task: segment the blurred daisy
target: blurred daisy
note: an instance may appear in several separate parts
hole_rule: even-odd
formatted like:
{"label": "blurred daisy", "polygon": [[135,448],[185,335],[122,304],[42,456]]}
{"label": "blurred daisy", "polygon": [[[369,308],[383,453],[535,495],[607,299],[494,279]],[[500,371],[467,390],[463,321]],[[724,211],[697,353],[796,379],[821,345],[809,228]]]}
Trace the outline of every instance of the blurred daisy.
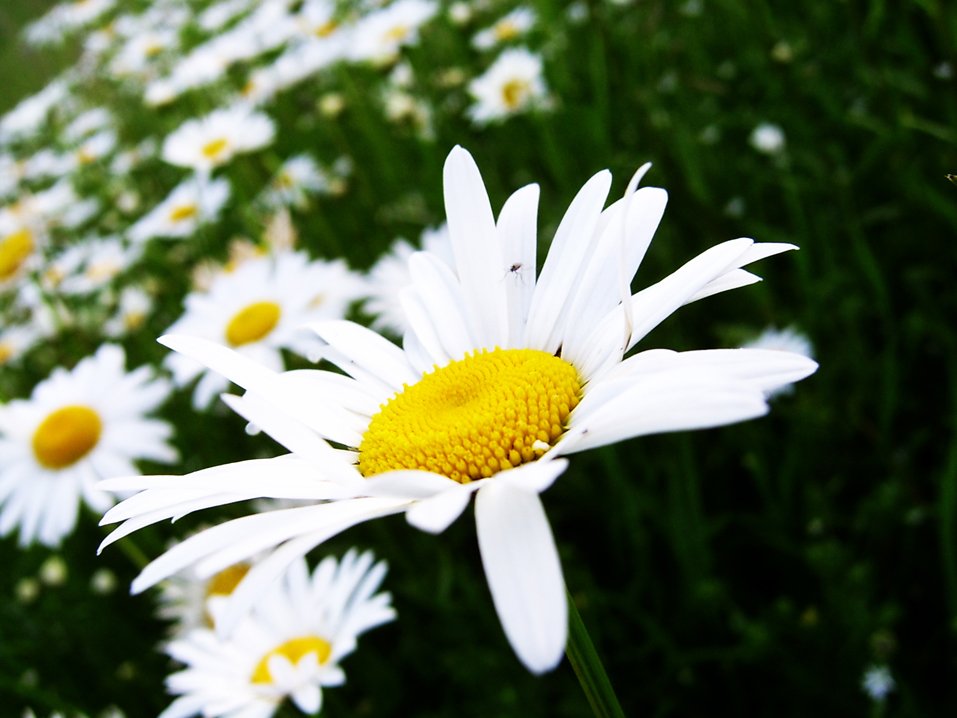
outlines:
{"label": "blurred daisy", "polygon": [[23,324],[6,324],[0,331],[0,367],[15,363],[44,337],[45,333],[40,326],[31,322]]}
{"label": "blurred daisy", "polygon": [[144,459],[169,463],[177,460],[177,453],[168,443],[172,430],[166,422],[144,417],[169,397],[169,382],[155,377],[152,370],[145,366],[128,373],[124,370],[125,356],[121,347],[104,344],[95,354],[80,361],[71,371],[59,367],[35,387],[29,400],[13,400],[0,408],[0,535],[7,535],[18,526],[20,545],[37,542],[54,547],[75,528],[80,500],[102,513],[115,502],[112,496],[93,486],[100,478],[137,473],[134,461]]}
{"label": "blurred daisy", "polygon": [[73,151],[73,156],[75,163],[75,167],[79,167],[96,162],[112,153],[117,144],[117,136],[115,131],[111,129],[105,129],[83,140]]}
{"label": "blurred daisy", "polygon": [[98,238],[92,238],[68,247],[60,256],[60,261],[65,261],[69,268],[57,281],[59,291],[65,294],[87,294],[98,290],[108,285],[129,268],[142,254],[142,245],[128,246],[117,236]]}
{"label": "blurred daisy", "polygon": [[888,696],[896,687],[896,683],[889,669],[886,665],[875,665],[869,667],[865,672],[862,678],[861,686],[865,693],[874,701],[878,703],[884,702]]}
{"label": "blurred daisy", "polygon": [[15,107],[0,118],[0,143],[5,143],[14,140],[21,140],[35,135],[44,128],[47,116],[54,107],[65,101],[68,96],[68,90],[66,82],[62,80],[55,80],[47,85],[42,91],[19,102]]}
{"label": "blurred daisy", "polygon": [[365,310],[373,316],[372,327],[380,331],[387,331],[396,336],[401,336],[410,328],[401,304],[400,294],[413,283],[409,267],[409,259],[419,248],[437,257],[451,268],[454,264],[447,224],[440,227],[423,231],[418,249],[404,239],[397,239],[387,252],[370,269],[365,281]]}
{"label": "blurred daisy", "polygon": [[762,123],[755,127],[750,136],[749,141],[752,147],[763,154],[772,155],[778,155],[784,150],[786,143],[786,139],[783,131],[780,126],[769,123]]}
{"label": "blurred daisy", "polygon": [[518,7],[500,19],[490,27],[478,32],[471,41],[477,49],[485,50],[516,39],[528,32],[535,23],[535,13],[529,7]]}
{"label": "blurred daisy", "polygon": [[[310,260],[304,252],[283,252],[275,255],[246,260],[233,270],[223,270],[206,291],[191,293],[185,300],[185,313],[169,328],[169,332],[204,338],[235,349],[254,360],[277,371],[283,368],[281,349],[287,349],[304,356],[313,355],[321,344],[312,333],[301,330],[304,324],[324,319],[341,318],[360,292],[359,282],[342,260],[330,261]],[[218,373],[205,370],[201,363],[179,354],[172,354],[166,359],[177,385],[182,386],[202,375],[193,395],[196,408],[207,406],[217,394],[227,388],[229,382]]]}
{"label": "blurred daisy", "polygon": [[476,101],[467,111],[472,120],[480,125],[499,120],[544,104],[548,96],[542,74],[543,70],[541,57],[523,48],[514,48],[504,51],[484,73],[470,82],[467,88]]}
{"label": "blurred daisy", "polygon": [[663,213],[667,194],[659,188],[634,189],[647,166],[635,175],[623,199],[603,210],[612,177],[606,170],[595,175],[577,194],[559,225],[538,279],[536,273],[538,186],[526,186],[509,197],[496,221],[477,165],[465,150],[455,147],[444,165],[445,202],[454,260],[452,268],[430,253],[416,253],[408,260],[413,284],[400,295],[409,326],[401,348],[361,325],[341,320],[311,325],[326,344],[322,356],[347,374],[318,370],[277,373],[221,345],[185,336],[165,336],[163,343],[210,366],[247,390],[243,397],[228,397],[227,404],[293,452],[279,458],[225,465],[181,478],[128,478],[103,483],[112,490],[147,490],[105,515],[104,522],[132,520],[116,529],[118,538],[145,524],[186,513],[197,507],[256,498],[311,498],[331,501],[243,517],[195,535],[147,566],[132,584],[137,592],[191,564],[208,574],[251,553],[282,544],[282,548],[252,569],[233,595],[222,630],[234,624],[278,568],[338,532],[366,520],[401,512],[421,530],[439,534],[465,510],[473,492],[479,549],[495,607],[511,646],[530,671],[552,670],[562,658],[567,634],[567,604],[558,554],[540,496],[567,467],[566,455],[648,434],[719,426],[760,416],[769,411],[764,392],[813,373],[815,362],[787,352],[742,349],[691,351],[648,350],[623,358],[646,334],[685,303],[758,281],[741,267],[795,247],[737,238],[711,248],[659,282],[633,295],[629,286]]}
{"label": "blurred daisy", "polygon": [[188,121],[166,138],[161,151],[162,159],[170,164],[191,168],[200,172],[207,172],[230,161],[236,154],[254,151],[271,143],[275,133],[275,126],[271,119],[264,114],[253,111],[245,105],[238,104],[231,107],[217,110],[202,118]]}
{"label": "blurred daisy", "polygon": [[145,323],[153,307],[154,301],[152,295],[141,287],[131,286],[125,288],[121,291],[114,314],[103,324],[103,331],[105,336],[117,338],[123,337],[141,328]]}
{"label": "blurred daisy", "polygon": [[38,266],[40,261],[38,250],[39,236],[28,224],[23,222],[13,212],[0,210],[0,290],[15,284],[19,278],[32,269]]}
{"label": "blurred daisy", "polygon": [[[371,552],[357,553],[353,548],[338,563],[334,557],[327,557],[310,573],[304,559],[294,561],[280,583],[267,593],[227,641],[209,629],[197,629],[168,645],[167,653],[187,667],[167,678],[167,690],[180,696],[161,714],[160,718],[184,718],[198,714],[210,718],[226,717],[269,718],[287,697],[302,711],[313,715],[322,708],[322,688],[343,685],[346,677],[339,663],[356,649],[360,634],[395,619],[389,593],[376,593],[387,571],[384,562],[375,563]],[[214,616],[222,611],[229,598],[209,601]]]}
{"label": "blurred daisy", "polygon": [[[769,327],[753,339],[744,343],[741,347],[753,349],[782,351],[807,357],[812,360],[814,356],[813,347],[808,337],[796,329],[791,327],[779,330],[773,327]],[[768,398],[779,395],[793,393],[793,384],[785,384],[767,393]]]}
{"label": "blurred daisy", "polygon": [[228,566],[212,576],[204,579],[195,576],[192,572],[186,571],[173,576],[160,584],[158,615],[171,622],[171,635],[180,637],[196,629],[213,627],[213,618],[208,605],[209,600],[215,597],[229,597],[248,572],[255,559]]}
{"label": "blurred daisy", "polygon": [[354,60],[367,60],[377,64],[387,64],[397,59],[401,47],[417,43],[419,28],[436,14],[439,6],[431,0],[398,0],[381,9],[371,12],[356,24],[353,30],[350,42],[350,57]]}
{"label": "blurred daisy", "polygon": [[329,178],[312,156],[302,153],[286,160],[263,193],[262,200],[267,207],[275,208],[287,206],[292,206],[302,209],[307,205],[309,197],[328,190],[329,186]]}
{"label": "blurred daisy", "polygon": [[212,180],[202,175],[197,175],[186,180],[176,187],[165,200],[134,224],[129,230],[128,235],[133,241],[142,242],[154,237],[169,237],[180,238],[192,236],[201,225],[215,220],[230,195],[230,186],[227,180],[223,178]]}

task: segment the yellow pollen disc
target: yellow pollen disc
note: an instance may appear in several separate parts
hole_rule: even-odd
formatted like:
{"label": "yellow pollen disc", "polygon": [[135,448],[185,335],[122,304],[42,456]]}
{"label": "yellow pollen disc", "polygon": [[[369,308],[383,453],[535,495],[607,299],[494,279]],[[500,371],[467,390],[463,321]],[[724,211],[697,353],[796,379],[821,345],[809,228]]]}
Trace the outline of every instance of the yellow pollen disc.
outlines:
{"label": "yellow pollen disc", "polygon": [[396,42],[402,42],[409,36],[409,28],[403,25],[396,25],[389,29],[385,34],[385,39]]}
{"label": "yellow pollen disc", "polygon": [[250,570],[250,565],[243,563],[239,563],[226,568],[213,576],[207,584],[205,593],[207,598],[214,595],[227,596],[231,595],[237,586]]}
{"label": "yellow pollen disc", "polygon": [[29,230],[23,228],[0,239],[0,281],[11,277],[17,272],[33,250],[34,246],[33,237]]}
{"label": "yellow pollen disc", "polygon": [[256,666],[251,679],[253,683],[267,684],[273,682],[273,677],[268,666],[269,659],[275,655],[285,656],[294,666],[305,656],[310,653],[316,653],[319,664],[325,663],[331,655],[331,643],[317,636],[305,636],[288,640],[265,655]]}
{"label": "yellow pollen disc", "polygon": [[50,413],[41,423],[34,433],[32,441],[33,450],[38,463],[49,469],[62,469],[71,465],[82,458],[94,448],[98,442],[102,431],[102,422],[98,413],[88,406],[78,405],[69,405]]}
{"label": "yellow pollen disc", "polygon": [[15,354],[15,349],[10,343],[6,343],[0,342],[0,365],[1,365],[9,361]]}
{"label": "yellow pollen disc", "polygon": [[338,23],[333,20],[329,20],[316,27],[313,32],[314,32],[315,36],[322,38],[327,37],[334,33],[338,27]]}
{"label": "yellow pollen disc", "polygon": [[529,89],[529,83],[523,80],[514,79],[507,82],[502,88],[502,95],[505,105],[510,109],[515,109],[520,106]]}
{"label": "yellow pollen disc", "polygon": [[582,391],[580,378],[572,365],[546,352],[528,349],[497,349],[473,354],[435,370],[394,396],[373,416],[359,448],[359,470],[366,477],[396,469],[419,469],[442,474],[463,484],[536,459],[543,453],[540,442],[552,445],[564,432],[569,414],[579,402]]}
{"label": "yellow pollen disc", "polygon": [[260,301],[248,305],[235,314],[226,327],[225,335],[228,343],[233,346],[239,346],[260,340],[271,332],[277,324],[281,315],[281,308],[277,303],[269,301]]}
{"label": "yellow pollen disc", "polygon": [[502,21],[495,25],[494,34],[499,41],[504,41],[516,38],[519,34],[519,29],[512,21]]}
{"label": "yellow pollen disc", "polygon": [[217,158],[228,146],[228,140],[225,138],[219,138],[209,142],[202,147],[201,152],[206,158],[212,160]]}
{"label": "yellow pollen disc", "polygon": [[170,212],[169,217],[170,221],[175,222],[180,222],[192,218],[198,214],[198,206],[194,203],[175,206]]}

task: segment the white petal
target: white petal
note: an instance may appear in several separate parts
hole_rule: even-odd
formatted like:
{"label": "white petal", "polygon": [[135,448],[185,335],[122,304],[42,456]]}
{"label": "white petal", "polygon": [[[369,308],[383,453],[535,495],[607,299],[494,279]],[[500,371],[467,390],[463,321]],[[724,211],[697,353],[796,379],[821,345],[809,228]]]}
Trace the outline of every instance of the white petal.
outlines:
{"label": "white petal", "polygon": [[427,355],[427,359],[420,359],[415,363],[417,368],[424,373],[430,370],[435,366],[445,366],[452,358],[445,348],[440,334],[424,301],[415,287],[410,286],[399,291],[399,300],[409,328],[404,335],[403,344],[413,343],[418,345]]}
{"label": "white petal", "polygon": [[535,674],[553,669],[561,660],[567,637],[567,606],[559,557],[545,513],[538,494],[491,481],[476,495],[476,524],[483,565],[496,609],[506,635],[521,661]]}
{"label": "white petal", "polygon": [[322,697],[320,687],[314,684],[307,684],[295,690],[291,695],[291,699],[298,708],[305,713],[310,714],[315,714],[320,710],[322,703],[321,699]]}
{"label": "white petal", "polygon": [[312,330],[340,354],[344,360],[339,366],[346,373],[352,375],[352,369],[357,368],[376,377],[396,391],[400,390],[404,384],[412,384],[419,378],[411,367],[402,349],[373,331],[353,322],[342,320],[328,320],[308,325]]}
{"label": "white petal", "polygon": [[525,328],[534,292],[537,266],[537,213],[539,197],[539,188],[537,184],[531,184],[519,189],[510,196],[501,210],[496,227],[498,241],[500,245],[503,265],[500,269],[501,276],[505,278],[505,289],[509,329],[508,347],[521,347],[525,334]]}
{"label": "white petal", "polygon": [[495,221],[482,177],[471,155],[461,147],[455,146],[447,157],[443,173],[445,206],[456,271],[461,283],[464,298],[474,325],[475,338],[481,347],[505,346],[508,329],[504,293],[499,290],[504,277],[498,276],[502,262],[500,249],[495,237]]}
{"label": "white petal", "polygon": [[611,184],[611,175],[606,169],[592,177],[576,195],[565,214],[556,232],[534,291],[530,307],[525,339],[526,346],[554,354],[561,343],[564,324],[564,314],[594,236],[594,231]]}
{"label": "white petal", "polygon": [[481,480],[462,485],[457,484],[443,492],[417,501],[406,511],[406,518],[409,524],[423,531],[434,534],[441,533],[458,518],[467,506],[471,495],[482,487],[485,480]]}
{"label": "white petal", "polygon": [[416,470],[397,470],[380,474],[363,480],[363,494],[370,496],[415,499],[426,498],[445,491],[459,485],[453,480],[440,474]]}
{"label": "white petal", "polygon": [[425,252],[417,252],[409,258],[409,268],[415,290],[429,316],[430,324],[435,330],[446,354],[453,359],[459,359],[477,346],[476,339],[471,336],[467,328],[468,312],[462,294],[462,289],[447,265],[435,256]]}

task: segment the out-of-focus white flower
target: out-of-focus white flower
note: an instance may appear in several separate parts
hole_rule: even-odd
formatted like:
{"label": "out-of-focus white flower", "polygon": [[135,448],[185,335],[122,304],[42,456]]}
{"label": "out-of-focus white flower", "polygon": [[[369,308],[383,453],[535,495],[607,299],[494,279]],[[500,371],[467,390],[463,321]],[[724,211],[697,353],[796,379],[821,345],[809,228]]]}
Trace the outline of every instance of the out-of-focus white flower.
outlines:
{"label": "out-of-focus white flower", "polygon": [[397,58],[401,47],[417,43],[419,28],[436,14],[439,6],[432,0],[399,0],[379,10],[373,11],[357,22],[352,33],[350,55],[353,60],[366,60],[378,64],[388,64]]}
{"label": "out-of-focus white flower", "polygon": [[48,586],[59,586],[64,584],[68,575],[68,571],[66,563],[60,555],[52,555],[41,564],[38,575],[41,582]]}
{"label": "out-of-focus white flower", "polygon": [[174,29],[164,28],[146,30],[131,37],[114,57],[109,66],[110,72],[115,76],[120,77],[144,74],[153,66],[157,58],[164,52],[176,49],[179,42],[178,34]]}
{"label": "out-of-focus white flower", "polygon": [[310,196],[328,191],[330,182],[329,176],[320,167],[311,155],[303,153],[287,159],[273,178],[263,194],[262,200],[268,207],[275,208],[286,206],[305,207]]}
{"label": "out-of-focus white flower", "polygon": [[[395,618],[389,593],[376,593],[387,571],[384,562],[375,563],[371,552],[359,554],[353,548],[340,561],[328,556],[310,573],[304,559],[292,564],[280,583],[276,584],[227,640],[208,629],[199,628],[166,646],[167,653],[187,667],[167,678],[168,691],[179,696],[159,718],[180,718],[200,714],[208,717],[243,716],[268,718],[287,697],[303,712],[313,714],[322,708],[322,688],[344,684],[346,676],[338,663],[356,649],[358,636]],[[221,613],[231,598],[212,598],[209,604],[214,617]]]}
{"label": "out-of-focus white flower", "polygon": [[117,135],[113,129],[104,129],[96,134],[83,140],[73,151],[72,157],[75,163],[74,167],[79,167],[99,161],[113,152],[117,144]]}
{"label": "out-of-focus white flower", "polygon": [[131,286],[125,288],[121,291],[116,312],[103,326],[105,336],[117,338],[121,338],[143,326],[153,308],[153,298],[147,291],[140,287]]}
{"label": "out-of-focus white flower", "polygon": [[882,702],[886,700],[888,696],[896,687],[896,683],[887,665],[873,665],[866,670],[862,678],[861,686],[865,693],[875,702]]}
{"label": "out-of-focus white flower", "polygon": [[22,355],[38,343],[46,334],[37,324],[30,322],[22,324],[7,324],[0,331],[0,366],[16,363]]}
{"label": "out-of-focus white flower", "polygon": [[169,397],[170,382],[155,377],[152,369],[145,366],[127,374],[123,349],[114,345],[102,345],[95,355],[82,360],[71,370],[57,368],[46,379],[35,386],[30,399],[13,400],[0,408],[0,534],[7,535],[18,526],[21,545],[37,542],[54,547],[75,528],[80,499],[97,511],[104,511],[115,502],[112,496],[94,487],[99,479],[137,473],[134,460],[145,459],[169,463],[177,460],[177,453],[168,443],[172,430],[168,423],[145,417]]}
{"label": "out-of-focus white flower", "polygon": [[544,104],[547,98],[547,92],[543,77],[543,65],[541,57],[524,48],[512,48],[504,51],[484,73],[469,83],[468,90],[476,101],[468,110],[472,120],[480,125],[499,120]]}
{"label": "out-of-focus white flower", "polygon": [[237,154],[254,151],[271,143],[275,134],[275,125],[267,115],[254,111],[244,103],[217,110],[202,118],[188,121],[168,136],[163,143],[161,154],[163,160],[174,165],[191,168],[199,172],[207,172],[230,161]]}
{"label": "out-of-focus white flower", "polygon": [[248,11],[256,4],[257,0],[221,0],[210,5],[198,16],[197,20],[200,27],[208,32],[213,32],[219,30],[234,18]]}
{"label": "out-of-focus white flower", "polygon": [[[809,338],[794,327],[790,327],[780,330],[773,327],[768,327],[758,336],[742,345],[745,348],[782,351],[807,357],[813,360],[814,356],[813,346]],[[788,384],[774,388],[766,394],[770,397],[793,392],[793,384]]]}
{"label": "out-of-focus white flower", "polygon": [[230,186],[227,180],[223,178],[212,180],[201,175],[197,175],[182,182],[155,208],[139,220],[130,228],[128,235],[133,241],[142,242],[154,237],[166,237],[181,238],[191,236],[202,225],[215,219],[230,195]]}
{"label": "out-of-focus white flower", "polygon": [[[337,319],[344,316],[350,303],[361,295],[361,283],[342,260],[326,261],[312,260],[303,252],[287,251],[244,261],[234,269],[222,271],[214,280],[207,291],[194,292],[185,298],[185,312],[166,332],[204,338],[232,348],[278,371],[283,368],[282,349],[287,349],[306,357],[313,357],[321,344],[310,332],[302,331],[303,325],[323,319]],[[172,352],[165,361],[179,387],[202,376],[194,392],[194,405],[199,408],[208,406],[216,394],[227,388],[228,382],[220,374],[206,370],[199,362]]]}
{"label": "out-of-focus white flower", "polygon": [[46,118],[51,109],[64,101],[68,93],[67,85],[65,81],[60,80],[51,82],[40,92],[23,100],[12,109],[0,118],[0,144],[32,136],[43,129]]}
{"label": "out-of-focus white flower", "polygon": [[397,239],[385,254],[370,269],[366,278],[364,309],[373,316],[372,327],[380,331],[386,330],[396,336],[402,336],[410,328],[401,304],[400,293],[413,283],[409,267],[409,258],[420,249],[440,258],[448,267],[453,266],[452,248],[447,225],[443,223],[440,227],[423,230],[418,249],[404,239]]}
{"label": "out-of-focus white flower", "polygon": [[65,139],[71,142],[77,142],[101,131],[114,126],[114,118],[107,108],[99,107],[84,111],[72,120],[65,129],[63,135]]}
{"label": "out-of-focus white flower", "polygon": [[480,31],[473,38],[472,43],[477,49],[488,50],[500,44],[512,41],[520,37],[529,31],[535,22],[535,12],[526,6],[516,8],[489,27]]}
{"label": "out-of-focus white flower", "polygon": [[62,266],[56,270],[56,287],[59,292],[65,294],[85,294],[96,291],[111,283],[141,257],[143,248],[141,244],[127,246],[119,236],[108,237],[88,239],[68,247],[47,268],[44,274],[48,274],[53,267]]}
{"label": "out-of-focus white flower", "polygon": [[779,154],[784,150],[786,143],[786,139],[783,131],[780,126],[770,123],[761,123],[755,127],[750,136],[749,141],[753,148],[762,153],[770,155],[775,155]]}

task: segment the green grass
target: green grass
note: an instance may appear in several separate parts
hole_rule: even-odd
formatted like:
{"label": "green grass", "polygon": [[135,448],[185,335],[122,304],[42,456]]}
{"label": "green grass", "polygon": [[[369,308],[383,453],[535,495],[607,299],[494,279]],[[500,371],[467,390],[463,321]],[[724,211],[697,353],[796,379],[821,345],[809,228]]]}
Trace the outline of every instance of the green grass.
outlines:
{"label": "green grass", "polygon": [[[876,714],[859,686],[865,667],[886,662],[898,681],[884,716],[952,715],[957,709],[957,432],[957,292],[954,288],[957,189],[944,175],[957,170],[957,86],[934,72],[945,61],[957,72],[957,10],[942,2],[741,3],[711,0],[697,17],[681,12],[682,3],[643,0],[623,8],[592,1],[593,21],[564,31],[553,4],[539,1],[540,41],[553,52],[548,80],[558,99],[556,111],[477,131],[455,113],[436,115],[435,139],[427,143],[385,121],[365,88],[375,80],[353,71],[284,95],[270,112],[275,117],[314,116],[318,93],[335,88],[346,96],[349,108],[321,134],[291,120],[276,145],[275,157],[305,146],[327,160],[346,153],[357,167],[348,193],[298,218],[304,243],[320,255],[343,252],[355,267],[367,268],[396,235],[410,236],[442,219],[441,166],[448,149],[458,142],[475,154],[497,209],[510,191],[529,181],[541,182],[540,234],[549,238],[569,201],[590,173],[609,166],[619,195],[634,168],[648,159],[656,165],[646,181],[669,189],[669,209],[636,281],[648,285],[712,244],[737,236],[798,244],[802,249],[758,264],[765,283],[684,307],[639,346],[684,349],[731,345],[768,324],[798,326],[812,338],[822,368],[760,421],[694,434],[650,437],[574,457],[566,475],[544,496],[569,587],[628,716],[850,716]],[[399,622],[367,635],[345,666],[349,682],[325,693],[327,716],[583,716],[589,710],[567,662],[541,679],[525,673],[500,631],[481,571],[471,520],[457,521],[439,541],[391,519],[352,530],[328,544],[330,551],[361,544],[387,559]],[[161,685],[167,666],[155,649],[163,630],[151,616],[152,597],[96,596],[87,587],[93,570],[110,566],[124,586],[136,571],[120,549],[93,556],[100,533],[92,517],[62,548],[71,579],[25,603],[15,598],[16,582],[35,574],[50,551],[0,541],[0,714],[96,711],[115,703],[130,717],[156,715],[168,702]],[[0,14],[0,109],[40,88],[55,72],[43,53],[26,53],[13,41],[15,27],[42,11],[38,3],[6,0]],[[176,421],[187,470],[233,459],[224,447],[244,440],[240,420],[219,414]],[[427,37],[409,56],[417,72],[474,59]],[[785,155],[772,159],[749,148],[748,134],[763,120],[781,125],[788,139]],[[133,537],[147,555],[156,556],[170,537],[212,518],[203,515]],[[237,212],[210,241],[210,251],[221,252],[229,235],[252,231],[253,220]],[[161,112],[128,121],[164,133],[180,122],[179,115]],[[163,350],[146,337],[129,347],[137,361],[160,360]],[[461,106],[463,94],[427,87],[434,100]],[[261,180],[268,176],[266,162],[250,159],[240,169]],[[274,450],[263,440],[247,440],[241,456]],[[182,396],[165,411],[170,418],[191,416]],[[179,312],[173,299],[160,316],[169,324]],[[744,204],[740,217],[724,212],[733,199]]]}

